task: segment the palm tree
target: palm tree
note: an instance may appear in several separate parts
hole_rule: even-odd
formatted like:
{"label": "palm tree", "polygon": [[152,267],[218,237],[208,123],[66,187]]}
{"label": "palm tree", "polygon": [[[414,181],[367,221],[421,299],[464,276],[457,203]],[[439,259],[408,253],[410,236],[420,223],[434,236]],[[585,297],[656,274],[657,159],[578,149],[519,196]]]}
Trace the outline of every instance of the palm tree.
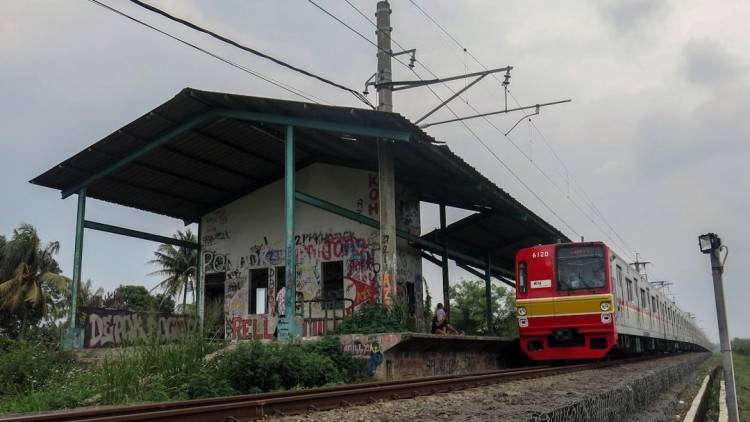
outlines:
{"label": "palm tree", "polygon": [[66,290],[70,280],[62,275],[59,266],[53,256],[59,252],[60,242],[51,242],[45,246],[41,242],[35,228],[28,224],[22,224],[19,228],[14,230],[13,235],[9,241],[4,238],[0,239],[0,309],[12,313],[20,314],[22,319],[21,326],[21,333],[25,333],[28,326],[29,320],[33,313],[39,314],[43,317],[56,314],[55,309],[57,305],[58,293]]}
{"label": "palm tree", "polygon": [[[186,299],[188,290],[192,290],[194,300],[194,283],[196,275],[197,255],[197,251],[193,249],[165,244],[161,244],[156,252],[154,252],[155,258],[147,263],[160,266],[160,269],[149,274],[152,275],[166,276],[154,289],[161,288],[164,293],[169,296],[176,296],[182,291],[182,306],[183,312],[186,308]],[[173,237],[183,241],[196,243],[196,237],[189,228],[184,233],[178,230]]]}

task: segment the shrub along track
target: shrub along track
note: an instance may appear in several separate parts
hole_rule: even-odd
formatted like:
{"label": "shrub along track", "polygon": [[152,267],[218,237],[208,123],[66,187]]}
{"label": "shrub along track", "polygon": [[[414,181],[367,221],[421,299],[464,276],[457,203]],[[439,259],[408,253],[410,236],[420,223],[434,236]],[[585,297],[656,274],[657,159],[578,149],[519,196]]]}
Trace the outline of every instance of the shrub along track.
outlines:
{"label": "shrub along track", "polygon": [[542,366],[507,369],[479,374],[439,376],[415,379],[368,383],[294,391],[289,391],[194,400],[76,410],[5,418],[0,418],[0,422],[65,421],[172,421],[234,421],[255,420],[274,415],[288,415],[375,402],[382,399],[402,399],[524,379],[536,378],[625,364],[644,360],[643,357],[622,360],[552,367]]}

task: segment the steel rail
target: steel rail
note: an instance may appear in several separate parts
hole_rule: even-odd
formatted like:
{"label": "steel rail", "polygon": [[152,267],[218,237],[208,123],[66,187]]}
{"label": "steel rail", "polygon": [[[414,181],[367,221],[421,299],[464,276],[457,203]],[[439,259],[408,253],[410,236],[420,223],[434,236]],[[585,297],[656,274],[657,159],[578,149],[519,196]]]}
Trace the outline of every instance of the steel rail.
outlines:
{"label": "steel rail", "polygon": [[[268,399],[288,396],[292,393],[309,392],[332,392],[372,387],[385,387],[414,382],[415,378],[398,380],[362,383],[324,387],[299,391],[277,391],[271,392],[179,401],[172,401],[133,405],[117,405],[100,408],[81,408],[73,410],[64,410],[59,412],[31,415],[26,415],[9,418],[0,417],[0,422],[12,421],[17,422],[75,420],[85,420],[96,417],[105,417],[109,415],[119,415],[130,412],[141,412],[163,410],[171,410],[194,406]],[[471,375],[488,375],[534,368],[548,368],[549,366],[540,366],[513,368],[476,373]],[[419,380],[447,380],[468,376],[465,374],[457,375],[442,375],[419,378]]]}
{"label": "steel rail", "polygon": [[466,375],[450,375],[404,380],[368,383],[294,391],[288,391],[183,401],[76,410],[5,418],[0,418],[0,422],[60,421],[100,421],[115,422],[138,421],[205,421],[228,420],[254,420],[273,415],[288,415],[375,402],[379,399],[402,399],[524,379],[535,378],[638,362],[644,358],[635,358],[613,361],[579,364],[554,367],[543,366],[505,369],[498,371]]}

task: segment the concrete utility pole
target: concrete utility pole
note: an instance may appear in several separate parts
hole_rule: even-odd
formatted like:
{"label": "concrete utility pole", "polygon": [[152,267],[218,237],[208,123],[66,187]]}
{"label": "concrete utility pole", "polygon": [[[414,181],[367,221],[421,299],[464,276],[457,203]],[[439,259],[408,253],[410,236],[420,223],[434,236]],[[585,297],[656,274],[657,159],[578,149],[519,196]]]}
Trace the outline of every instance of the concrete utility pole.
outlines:
{"label": "concrete utility pole", "polygon": [[[396,246],[396,217],[395,194],[394,160],[391,140],[378,140],[379,187],[379,206],[381,261],[381,302],[387,305],[396,294],[397,255]],[[391,10],[388,1],[377,2],[376,16],[377,28],[376,32],[378,49],[377,54],[377,70],[376,83],[392,82],[391,52],[391,33],[390,18]],[[392,90],[390,86],[377,85],[378,99],[378,111],[393,112],[392,97]]]}
{"label": "concrete utility pole", "polygon": [[726,392],[727,404],[730,422],[739,421],[733,363],[731,351],[731,345],[729,337],[723,286],[723,267],[720,257],[720,248],[712,249],[711,256],[711,261],[718,323],[720,339],[720,344]]}
{"label": "concrete utility pole", "polygon": [[699,244],[702,253],[710,254],[718,324],[720,340],[720,345],[726,393],[726,403],[730,422],[739,422],[739,416],[733,365],[733,360],[731,352],[731,344],[729,338],[723,287],[723,268],[724,264],[720,256],[721,249],[725,249],[728,253],[727,247],[722,245],[720,237],[713,233],[709,233],[699,237]]}

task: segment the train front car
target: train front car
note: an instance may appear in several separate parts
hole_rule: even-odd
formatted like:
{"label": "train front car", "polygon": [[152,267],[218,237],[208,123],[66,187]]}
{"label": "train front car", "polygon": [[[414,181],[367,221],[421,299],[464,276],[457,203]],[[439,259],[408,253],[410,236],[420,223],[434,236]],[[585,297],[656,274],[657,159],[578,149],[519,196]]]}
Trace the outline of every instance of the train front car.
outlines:
{"label": "train front car", "polygon": [[516,308],[521,348],[534,360],[546,361],[559,360],[602,359],[616,344],[616,331],[614,326],[613,305],[609,266],[609,248],[601,242],[542,245],[520,250],[516,256]]}

